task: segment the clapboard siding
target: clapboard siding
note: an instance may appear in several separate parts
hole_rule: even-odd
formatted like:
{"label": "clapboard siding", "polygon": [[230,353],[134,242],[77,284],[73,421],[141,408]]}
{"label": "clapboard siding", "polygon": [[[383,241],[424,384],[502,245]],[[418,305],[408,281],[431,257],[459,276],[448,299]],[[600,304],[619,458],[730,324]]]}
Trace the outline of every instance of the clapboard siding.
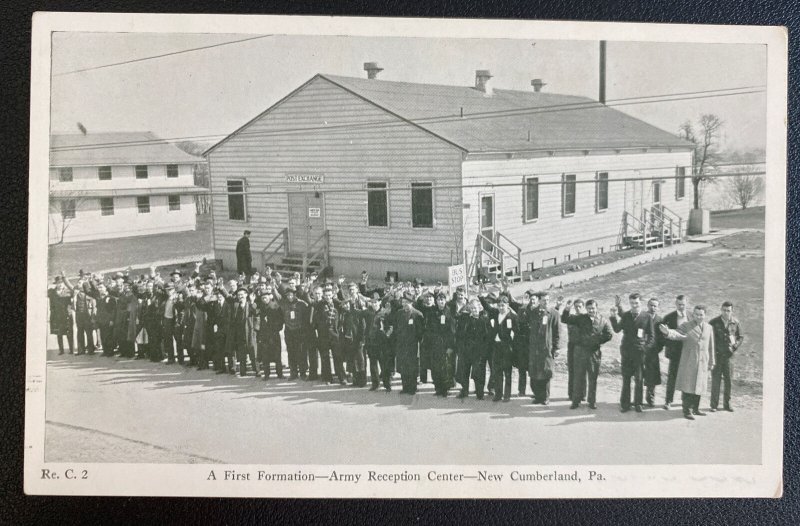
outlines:
{"label": "clapboard siding", "polygon": [[[463,163],[464,185],[480,185],[482,188],[467,188],[463,189],[464,203],[470,205],[463,213],[465,245],[471,252],[474,248],[480,220],[480,194],[495,195],[495,225],[497,230],[521,246],[523,253],[523,267],[527,268],[530,263],[539,268],[544,260],[555,258],[560,262],[590,250],[593,255],[602,247],[606,251],[616,243],[626,202],[633,194],[633,186],[637,185],[645,207],[652,205],[652,183],[648,181],[636,183],[620,181],[620,179],[639,177],[665,177],[662,187],[662,203],[686,219],[691,205],[691,181],[686,178],[686,198],[676,202],[674,178],[675,166],[691,166],[691,152],[673,152],[669,153],[636,153],[612,155],[596,155],[510,160],[468,160]],[[576,210],[573,216],[562,217],[562,188],[560,184],[541,184],[539,188],[539,217],[535,221],[523,222],[524,176],[537,176],[540,182],[561,181],[562,174],[577,174]],[[596,186],[579,181],[594,181],[596,172],[609,172],[609,208],[603,212],[596,212]]]}
{"label": "clapboard siding", "polygon": [[[286,191],[317,190],[324,195],[326,228],[330,231],[332,261],[373,259],[388,262],[404,262],[410,259],[435,266],[450,264],[454,248],[461,242],[461,213],[452,206],[461,202],[460,190],[434,192],[434,229],[411,228],[411,182],[430,182],[436,184],[459,184],[461,168],[461,150],[402,120],[318,76],[209,152],[214,213],[215,251],[231,251],[245,228],[251,230],[251,245],[254,253],[260,252],[272,238],[287,226],[288,210]],[[389,228],[367,227],[365,181],[385,181],[389,183]],[[242,178],[247,182],[247,221],[228,220],[226,180]],[[286,183],[286,174],[323,174],[325,182],[317,186]],[[359,189],[354,192],[325,192],[342,188]]]}

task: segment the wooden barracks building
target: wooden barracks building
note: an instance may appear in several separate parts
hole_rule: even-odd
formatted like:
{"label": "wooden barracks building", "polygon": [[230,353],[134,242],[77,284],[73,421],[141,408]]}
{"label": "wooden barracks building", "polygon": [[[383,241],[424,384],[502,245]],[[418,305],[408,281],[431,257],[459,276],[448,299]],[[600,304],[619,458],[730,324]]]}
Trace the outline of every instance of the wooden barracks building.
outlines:
{"label": "wooden barracks building", "polygon": [[367,79],[318,74],[206,152],[212,184],[215,252],[227,269],[236,267],[235,247],[244,230],[250,230],[254,265],[298,270],[305,256],[307,266],[333,265],[335,272],[356,275],[365,269],[376,277],[395,270],[403,280],[418,277],[445,280],[448,266],[465,260],[472,274],[480,267],[517,277],[521,272],[627,246],[652,247],[679,241],[684,234],[691,204],[692,145],[665,131],[588,98],[543,92],[541,79],[534,79],[531,91],[492,89],[489,71],[477,70],[474,86],[432,85],[378,80],[379,66],[366,62]]}

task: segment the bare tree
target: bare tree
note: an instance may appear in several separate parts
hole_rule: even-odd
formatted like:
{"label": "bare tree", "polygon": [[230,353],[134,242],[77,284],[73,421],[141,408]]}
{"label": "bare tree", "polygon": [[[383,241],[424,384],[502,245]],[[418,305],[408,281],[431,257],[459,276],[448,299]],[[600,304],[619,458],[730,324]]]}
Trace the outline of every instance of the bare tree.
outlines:
{"label": "bare tree", "polygon": [[693,168],[692,179],[694,200],[693,205],[695,209],[699,209],[701,202],[701,183],[708,182],[713,182],[713,169],[719,158],[719,141],[722,127],[724,123],[716,114],[702,114],[695,128],[691,121],[687,121],[680,126],[678,136],[694,144]]}
{"label": "bare tree", "polygon": [[[764,179],[760,176],[746,173],[741,175],[736,175],[728,178],[725,182],[725,193],[730,202],[744,210],[753,204],[764,193]],[[742,169],[743,172],[750,172],[755,171],[755,166],[747,166]]]}
{"label": "bare tree", "polygon": [[62,191],[58,198],[50,196],[49,205],[51,227],[57,232],[58,238],[56,244],[62,244],[64,241],[65,234],[74,220],[83,202],[87,199],[83,192],[79,191],[70,192],[65,195]]}

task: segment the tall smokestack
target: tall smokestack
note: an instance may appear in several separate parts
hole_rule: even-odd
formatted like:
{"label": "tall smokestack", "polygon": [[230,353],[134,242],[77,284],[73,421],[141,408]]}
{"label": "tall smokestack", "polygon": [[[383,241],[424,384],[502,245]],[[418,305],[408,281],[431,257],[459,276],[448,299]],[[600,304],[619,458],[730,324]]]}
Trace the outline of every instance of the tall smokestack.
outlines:
{"label": "tall smokestack", "polygon": [[600,41],[599,52],[600,57],[599,60],[599,103],[606,104],[606,41],[602,40]]}

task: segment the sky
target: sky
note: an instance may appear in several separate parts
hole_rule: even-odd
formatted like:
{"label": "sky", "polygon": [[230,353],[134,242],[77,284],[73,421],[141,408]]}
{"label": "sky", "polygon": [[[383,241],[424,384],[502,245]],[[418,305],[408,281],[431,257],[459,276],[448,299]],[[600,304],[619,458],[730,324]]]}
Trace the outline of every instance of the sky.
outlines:
{"label": "sky", "polygon": [[[384,80],[472,86],[476,69],[490,69],[494,88],[531,91],[530,80],[539,77],[547,83],[543,91],[598,98],[599,46],[597,41],[567,40],[388,38],[341,36],[298,36],[278,35],[175,55],[75,73],[71,71],[252,37],[253,35],[223,34],[87,33],[53,32],[51,102],[51,131],[55,133],[78,133],[77,122],[81,122],[89,132],[150,131],[163,138],[202,137],[201,141],[214,142],[229,134],[318,73],[365,77],[363,62],[374,61],[385,69],[378,78]],[[607,101],[627,98],[763,85],[766,79],[766,46],[750,44],[607,42]],[[746,150],[766,147],[766,92],[740,95],[622,106],[616,108],[675,134],[685,120],[697,121],[702,113],[715,113],[724,121],[721,147],[726,150]]]}

